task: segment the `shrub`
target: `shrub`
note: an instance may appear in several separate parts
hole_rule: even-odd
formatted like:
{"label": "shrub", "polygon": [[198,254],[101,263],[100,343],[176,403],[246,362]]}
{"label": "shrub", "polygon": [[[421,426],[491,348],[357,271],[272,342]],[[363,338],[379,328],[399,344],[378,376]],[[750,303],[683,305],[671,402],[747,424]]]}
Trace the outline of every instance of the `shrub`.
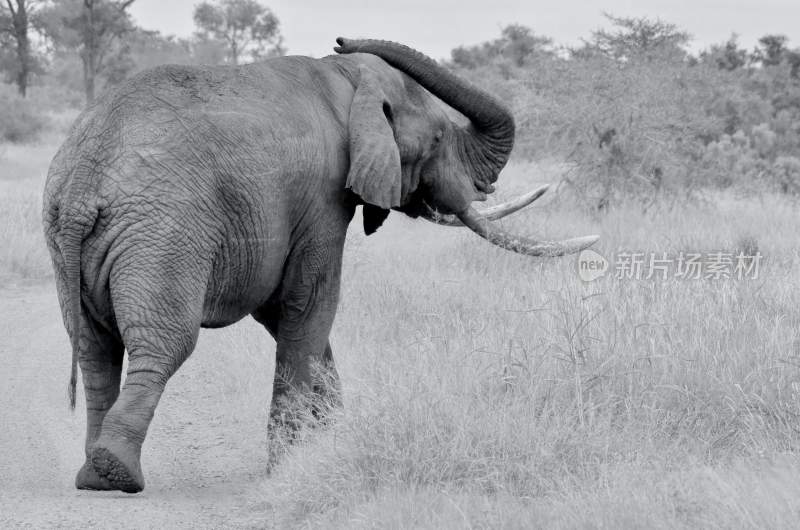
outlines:
{"label": "shrub", "polygon": [[775,132],[771,130],[769,124],[763,123],[756,126],[752,129],[753,144],[759,155],[765,158],[769,158],[774,151],[776,143],[777,136]]}
{"label": "shrub", "polygon": [[[792,161],[800,159],[800,80],[786,67],[755,68],[740,64],[730,69],[707,56],[689,57],[682,53],[633,55],[620,60],[589,46],[568,52],[530,54],[522,64],[498,56],[486,56],[480,61],[461,61],[455,53],[453,67],[461,75],[494,94],[510,107],[516,119],[517,131],[514,159],[565,160],[565,180],[586,206],[603,210],[611,204],[630,204],[631,197],[648,206],[660,195],[679,200],[707,187],[737,188],[747,192],[775,191],[792,194],[800,193],[800,184]],[[480,46],[472,51],[490,49]]]}
{"label": "shrub", "polygon": [[800,158],[792,156],[781,156],[776,159],[773,165],[773,173],[782,192],[795,195],[800,194]]}
{"label": "shrub", "polygon": [[47,123],[46,117],[37,110],[32,103],[20,97],[15,93],[13,88],[7,85],[0,85],[0,141],[19,143],[31,141],[36,139]]}

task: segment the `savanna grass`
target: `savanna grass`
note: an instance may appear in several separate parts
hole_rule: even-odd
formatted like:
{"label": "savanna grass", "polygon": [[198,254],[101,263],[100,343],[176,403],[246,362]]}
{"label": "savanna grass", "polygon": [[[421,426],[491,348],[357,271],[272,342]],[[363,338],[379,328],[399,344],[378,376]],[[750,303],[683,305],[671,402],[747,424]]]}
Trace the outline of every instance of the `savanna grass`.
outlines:
{"label": "savanna grass", "polygon": [[[353,226],[346,260],[342,300],[332,341],[343,379],[346,407],[333,428],[309,437],[263,485],[264,495],[285,524],[319,527],[532,527],[792,527],[800,511],[798,468],[800,389],[797,325],[800,318],[797,256],[792,236],[799,217],[794,206],[771,196],[754,203],[721,195],[712,201],[660,206],[643,214],[635,205],[592,219],[558,201],[540,205],[506,223],[515,230],[557,237],[595,232],[603,235],[597,251],[607,256],[622,251],[688,252],[737,251],[744,240],[764,254],[758,278],[741,280],[617,279],[614,270],[589,285],[577,278],[575,258],[536,261],[494,249],[467,232],[396,218],[374,237],[365,238]],[[517,167],[502,182],[505,190],[522,191],[529,169]]]}
{"label": "savanna grass", "polygon": [[[797,205],[770,194],[751,200],[720,194],[689,202],[655,204],[646,213],[635,203],[595,216],[570,207],[567,190],[503,222],[511,230],[553,238],[595,233],[603,236],[595,250],[607,257],[631,251],[666,253],[756,250],[762,254],[758,278],[742,280],[623,279],[611,268],[605,277],[586,284],[578,278],[575,258],[533,260],[496,249],[464,230],[438,227],[395,214],[375,236],[364,237],[356,218],[347,242],[341,300],[332,342],[343,385],[345,405],[330,428],[305,434],[261,486],[270,521],[242,520],[243,524],[320,527],[521,528],[539,527],[792,528],[800,516],[800,422],[800,379],[798,255],[794,233],[800,219]],[[275,347],[260,327],[251,323],[225,333],[225,350],[197,361],[211,364],[209,385],[221,388],[227,412],[247,422],[257,408],[265,420],[263,392],[271,377],[259,370],[265,352]],[[2,275],[47,276],[50,267],[39,229],[39,177],[17,178],[0,178],[0,268]],[[506,198],[552,178],[562,166],[517,165],[505,171],[498,196]]]}
{"label": "savanna grass", "polygon": [[41,199],[45,176],[51,160],[57,148],[60,137],[54,132],[48,140],[38,144],[20,145],[0,144],[0,285],[17,282],[21,279],[44,279],[52,277],[51,267],[42,232],[41,213]]}

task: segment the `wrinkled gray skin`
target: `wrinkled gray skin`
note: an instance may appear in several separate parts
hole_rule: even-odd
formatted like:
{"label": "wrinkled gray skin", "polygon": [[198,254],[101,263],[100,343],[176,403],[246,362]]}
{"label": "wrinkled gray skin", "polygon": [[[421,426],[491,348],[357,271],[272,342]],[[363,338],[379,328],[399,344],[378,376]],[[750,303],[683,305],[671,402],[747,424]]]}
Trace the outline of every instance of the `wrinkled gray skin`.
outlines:
{"label": "wrinkled gray skin", "polygon": [[[139,452],[165,384],[193,350],[200,327],[225,327],[251,314],[277,341],[277,358],[270,426],[287,426],[295,416],[292,406],[317,402],[338,403],[338,380],[328,339],[336,310],[345,233],[357,205],[363,204],[365,230],[371,234],[394,208],[413,216],[425,215],[427,205],[443,213],[463,213],[472,201],[485,199],[512,149],[515,123],[502,105],[437,67],[432,61],[408,48],[382,41],[340,41],[339,55],[323,58],[285,57],[240,67],[164,66],[142,73],[101,99],[81,115],[52,163],[44,194],[44,229],[54,265],[61,308],[84,383],[87,406],[86,460],[76,479],[77,488],[137,492],[144,488]],[[431,92],[469,118],[470,126],[461,127],[448,120]],[[120,389],[123,351],[130,355],[127,375]],[[75,370],[73,366],[72,403],[74,407]]]}

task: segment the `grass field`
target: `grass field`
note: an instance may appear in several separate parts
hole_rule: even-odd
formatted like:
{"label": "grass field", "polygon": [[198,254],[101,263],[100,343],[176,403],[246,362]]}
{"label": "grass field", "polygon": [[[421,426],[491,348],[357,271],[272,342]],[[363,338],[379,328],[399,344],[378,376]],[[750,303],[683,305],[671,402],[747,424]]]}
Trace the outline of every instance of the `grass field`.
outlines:
{"label": "grass field", "polygon": [[[242,525],[368,528],[791,528],[800,520],[800,287],[797,235],[800,207],[783,198],[713,194],[701,201],[652,207],[646,215],[633,205],[596,217],[580,212],[557,194],[504,222],[515,231],[554,238],[597,233],[603,237],[595,249],[606,257],[626,250],[665,253],[759,250],[764,257],[756,280],[618,280],[613,271],[591,284],[579,280],[575,258],[536,260],[503,252],[462,229],[439,227],[393,214],[385,227],[367,239],[354,221],[346,250],[340,308],[331,341],[343,382],[346,406],[330,429],[311,433],[260,486],[251,513],[270,514],[267,521],[238,516]],[[5,149],[0,156],[0,279],[7,283],[36,280],[49,283],[49,265],[39,228],[39,193],[51,147]],[[231,413],[248,408],[264,379],[243,368],[262,348],[263,338],[254,339],[252,326],[240,326],[226,334],[226,352],[196,361],[207,363]],[[500,181],[500,199],[558,177],[558,165],[517,165],[507,168]]]}

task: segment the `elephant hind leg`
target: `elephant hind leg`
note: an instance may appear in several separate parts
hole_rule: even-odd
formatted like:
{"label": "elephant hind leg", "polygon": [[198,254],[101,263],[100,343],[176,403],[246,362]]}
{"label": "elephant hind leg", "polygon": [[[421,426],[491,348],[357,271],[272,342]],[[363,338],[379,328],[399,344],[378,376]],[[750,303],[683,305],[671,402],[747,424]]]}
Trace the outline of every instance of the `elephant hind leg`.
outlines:
{"label": "elephant hind leg", "polygon": [[128,371],[118,398],[104,418],[101,434],[89,450],[93,469],[115,488],[132,494],[144,489],[144,478],[140,462],[142,446],[157,405],[169,379],[192,352],[199,333],[207,274],[201,269],[193,255],[174,255],[161,262],[150,255],[146,263],[130,263],[111,281],[111,298],[122,339],[128,352]]}
{"label": "elephant hind leg", "polygon": [[108,411],[115,402],[119,394],[124,348],[120,340],[94,322],[84,312],[79,320],[81,324],[78,357],[85,393],[87,417],[85,448],[86,460],[78,472],[75,481],[76,488],[92,490],[109,490],[116,489],[110,483],[95,472],[90,460],[90,449],[100,435],[102,423]]}

